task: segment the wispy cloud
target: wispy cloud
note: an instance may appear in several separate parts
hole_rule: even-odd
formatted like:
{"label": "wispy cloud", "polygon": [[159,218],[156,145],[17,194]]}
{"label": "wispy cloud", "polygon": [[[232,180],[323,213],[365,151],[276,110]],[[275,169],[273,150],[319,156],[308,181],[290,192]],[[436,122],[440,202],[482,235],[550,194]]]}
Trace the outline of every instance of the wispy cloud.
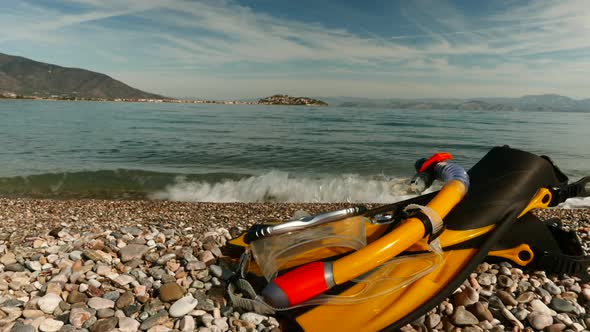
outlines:
{"label": "wispy cloud", "polygon": [[[319,95],[420,96],[485,96],[551,92],[558,92],[580,97],[588,93],[584,87],[590,85],[590,17],[590,7],[585,0],[556,2],[543,0],[509,6],[503,3],[488,5],[476,14],[447,1],[402,1],[397,8],[408,29],[363,33],[320,21],[310,22],[301,17],[280,17],[228,0],[209,1],[149,0],[118,1],[70,0],[52,8],[33,2],[22,2],[0,13],[0,50],[22,50],[23,55],[44,60],[62,59],[61,64],[72,63],[109,73],[139,87],[170,95],[225,97],[233,96],[242,97],[265,94],[270,87],[280,87],[303,94]],[[68,48],[76,51],[68,59]]]}

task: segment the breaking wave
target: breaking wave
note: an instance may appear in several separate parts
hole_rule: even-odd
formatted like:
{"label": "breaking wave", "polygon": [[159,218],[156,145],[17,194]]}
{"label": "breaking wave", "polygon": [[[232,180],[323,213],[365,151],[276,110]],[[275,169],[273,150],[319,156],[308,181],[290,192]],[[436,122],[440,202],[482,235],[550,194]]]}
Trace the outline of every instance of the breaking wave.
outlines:
{"label": "breaking wave", "polygon": [[413,196],[409,189],[409,178],[389,178],[385,176],[331,175],[316,178],[301,176],[293,176],[286,172],[272,171],[258,176],[252,176],[240,179],[229,179],[213,183],[205,181],[189,181],[181,180],[149,196],[153,199],[161,199],[177,201],[200,202],[322,202],[357,202],[388,203],[398,201]]}

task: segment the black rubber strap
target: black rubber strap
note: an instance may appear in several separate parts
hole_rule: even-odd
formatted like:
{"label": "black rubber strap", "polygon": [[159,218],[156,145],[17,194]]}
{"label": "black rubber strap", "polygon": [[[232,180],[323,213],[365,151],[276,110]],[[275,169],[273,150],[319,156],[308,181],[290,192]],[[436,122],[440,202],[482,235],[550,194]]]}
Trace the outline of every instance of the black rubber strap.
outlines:
{"label": "black rubber strap", "polygon": [[416,218],[420,220],[423,224],[425,229],[424,237],[428,237],[428,245],[430,243],[441,235],[445,228],[444,223],[442,227],[440,227],[435,233],[434,229],[433,222],[428,215],[425,214],[422,210],[418,209],[411,209],[404,211],[404,219],[411,218]]}

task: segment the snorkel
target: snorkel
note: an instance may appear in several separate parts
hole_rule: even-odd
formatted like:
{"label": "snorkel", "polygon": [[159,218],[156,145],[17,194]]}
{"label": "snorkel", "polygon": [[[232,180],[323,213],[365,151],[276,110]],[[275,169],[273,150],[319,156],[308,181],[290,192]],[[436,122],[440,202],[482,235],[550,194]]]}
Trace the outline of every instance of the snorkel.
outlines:
{"label": "snorkel", "polygon": [[440,153],[418,162],[416,166],[418,173],[414,179],[423,179],[425,185],[430,185],[434,179],[444,182],[443,187],[426,206],[410,206],[405,219],[390,232],[366,246],[343,257],[332,261],[318,261],[305,264],[275,278],[263,289],[262,295],[267,303],[273,307],[284,308],[295,306],[323,293],[333,287],[345,283],[366,273],[376,268],[390,260],[424,238],[429,242],[433,241],[444,229],[443,218],[460,202],[467,192],[469,187],[468,175],[461,166],[446,162],[452,157],[448,154]]}

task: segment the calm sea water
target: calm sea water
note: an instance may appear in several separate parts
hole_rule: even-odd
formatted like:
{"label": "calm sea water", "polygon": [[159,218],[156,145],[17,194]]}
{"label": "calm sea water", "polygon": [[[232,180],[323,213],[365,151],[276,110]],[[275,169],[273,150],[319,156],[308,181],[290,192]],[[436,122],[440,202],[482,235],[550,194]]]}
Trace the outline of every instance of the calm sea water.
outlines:
{"label": "calm sea water", "polygon": [[127,198],[132,197],[201,201],[354,201],[388,202],[408,196],[407,179],[413,175],[413,161],[439,151],[449,151],[458,162],[468,169],[494,145],[506,145],[549,156],[573,179],[590,174],[590,113],[515,112],[452,110],[410,110],[327,107],[281,107],[250,105],[213,105],[21,101],[0,100],[0,195],[67,197]]}

